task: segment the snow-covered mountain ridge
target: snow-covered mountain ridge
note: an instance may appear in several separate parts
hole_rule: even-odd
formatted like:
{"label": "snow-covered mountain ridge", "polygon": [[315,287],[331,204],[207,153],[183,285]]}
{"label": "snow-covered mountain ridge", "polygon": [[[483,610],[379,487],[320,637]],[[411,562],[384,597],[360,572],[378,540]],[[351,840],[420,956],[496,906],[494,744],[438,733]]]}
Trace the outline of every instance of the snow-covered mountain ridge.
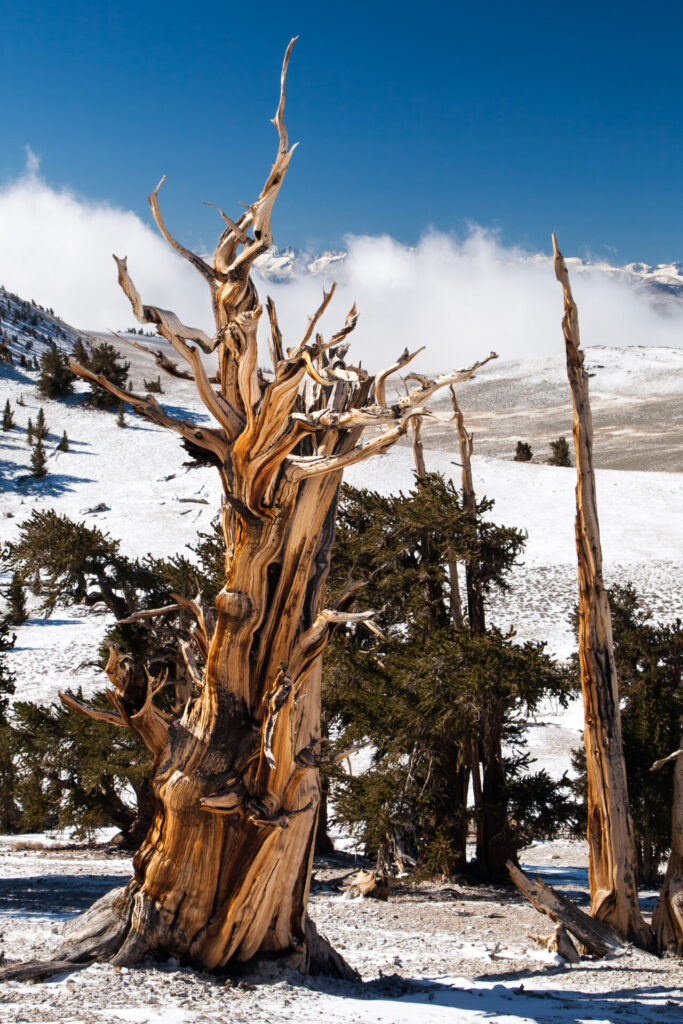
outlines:
{"label": "snow-covered mountain ridge", "polygon": [[[620,267],[603,260],[591,260],[580,257],[566,257],[566,263],[572,272],[597,274],[620,280],[648,295],[652,301],[658,304],[673,300],[683,300],[683,261],[653,265],[635,261]],[[264,279],[280,282],[290,281],[303,275],[333,277],[344,263],[348,254],[344,251],[325,251],[319,254],[313,254],[305,250],[273,247],[256,261],[256,270]],[[534,264],[552,265],[552,258],[544,254],[522,254],[513,249],[515,259]]]}

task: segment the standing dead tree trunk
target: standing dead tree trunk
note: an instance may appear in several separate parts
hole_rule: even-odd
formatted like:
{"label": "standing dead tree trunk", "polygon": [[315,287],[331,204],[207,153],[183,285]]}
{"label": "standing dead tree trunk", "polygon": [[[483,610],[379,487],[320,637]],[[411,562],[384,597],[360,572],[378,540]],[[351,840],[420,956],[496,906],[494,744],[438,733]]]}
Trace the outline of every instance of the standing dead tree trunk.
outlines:
{"label": "standing dead tree trunk", "polygon": [[[656,762],[652,767],[653,772],[674,760],[674,782],[672,816],[672,830],[671,851],[663,885],[653,916],[653,927],[659,950],[668,950],[683,954],[683,749],[680,749],[673,754]],[[680,741],[683,748],[683,734]]]}
{"label": "standing dead tree trunk", "polygon": [[[477,833],[476,856],[477,865],[487,879],[502,880],[507,878],[507,862],[511,859],[516,862],[516,851],[508,819],[505,789],[505,772],[502,749],[505,708],[495,687],[491,687],[483,710],[478,737],[472,737],[470,748],[470,766],[473,780]],[[477,525],[477,506],[472,472],[473,434],[467,430],[462,412],[458,404],[455,389],[451,387],[451,397],[458,434],[461,468],[462,506],[468,520],[468,548],[470,553],[465,564],[465,575],[468,625],[472,632],[482,634],[486,632],[486,620],[483,585],[477,566],[480,558]]]}
{"label": "standing dead tree trunk", "polygon": [[617,674],[614,656],[611,617],[607,595],[604,587],[593,456],[593,434],[587,375],[581,348],[577,307],[573,299],[566,265],[553,234],[555,274],[564,292],[564,313],[562,325],[565,342],[567,369],[573,404],[573,430],[578,480],[576,491],[576,535],[579,587],[579,657],[585,719],[584,733],[588,782],[588,817],[589,875],[592,916],[609,924],[625,939],[644,949],[654,950],[654,935],[639,910],[637,886],[637,859],[630,812],[623,750]]}
{"label": "standing dead tree trunk", "polygon": [[[124,392],[104,378],[72,363],[73,372],[102,386],[155,423],[178,433],[190,449],[213,461],[223,486],[222,523],[226,548],[225,584],[215,599],[215,621],[198,602],[185,602],[195,619],[192,692],[180,713],[167,714],[154,701],[159,682],[145,676],[115,651],[107,668],[117,725],[131,728],[154,754],[155,818],[134,860],[135,874],[124,891],[99,903],[73,925],[55,959],[64,965],[103,957],[127,965],[158,949],[210,970],[267,956],[299,969],[348,976],[354,973],[316,932],[306,913],[319,794],[321,661],[331,624],[343,621],[357,589],[351,585],[333,610],[325,608],[323,598],[333,539],[338,492],[344,468],[390,448],[425,409],[423,403],[440,388],[468,378],[479,364],[428,380],[388,407],[385,382],[415,356],[406,350],[393,366],[374,376],[345,363],[346,339],[357,323],[354,307],[341,330],[326,341],[316,328],[335,291],[328,291],[300,341],[285,351],[272,301],[268,301],[272,371],[263,373],[258,367],[257,330],[262,311],[250,273],[254,260],[271,245],[271,212],[292,156],[284,121],[285,77],[293,40],[284,58],[280,100],[274,122],[280,139],[276,158],[259,198],[235,222],[222,213],[225,226],[211,264],[179,244],[167,230],[158,203],[158,186],[149,198],[154,218],[166,241],[202,275],[209,288],[216,327],[213,337],[181,323],[176,314],[142,302],[123,259],[117,259],[119,281],[140,324],[153,324],[184,362],[215,425],[201,427],[169,414],[152,396]],[[208,377],[199,351],[218,355],[218,389]],[[385,428],[363,443],[360,437],[367,426]],[[49,973],[45,963],[33,973]]]}

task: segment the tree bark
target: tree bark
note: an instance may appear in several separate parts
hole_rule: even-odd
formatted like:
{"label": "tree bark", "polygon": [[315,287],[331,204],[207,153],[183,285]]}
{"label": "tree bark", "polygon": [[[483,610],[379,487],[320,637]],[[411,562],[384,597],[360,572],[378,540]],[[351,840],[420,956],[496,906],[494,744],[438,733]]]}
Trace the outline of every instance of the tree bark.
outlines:
{"label": "tree bark", "polygon": [[[672,829],[671,850],[664,881],[653,915],[653,927],[659,949],[683,954],[683,749],[680,749],[673,755],[674,765],[674,784],[672,814]],[[653,764],[653,771],[662,766],[669,758]],[[683,748],[683,735],[681,736],[681,747]]]}
{"label": "tree bark", "polygon": [[573,405],[573,429],[578,481],[576,491],[576,535],[579,587],[579,659],[585,718],[584,732],[588,782],[588,818],[589,874],[592,916],[608,923],[627,940],[647,950],[654,949],[654,935],[639,910],[637,886],[637,858],[630,811],[623,749],[617,673],[614,656],[611,617],[607,595],[604,587],[593,456],[593,432],[588,383],[580,341],[577,307],[574,302],[565,263],[553,234],[555,272],[564,292],[563,332],[565,341],[567,370]]}
{"label": "tree bark", "polygon": [[[185,652],[192,687],[188,700],[174,713],[163,711],[154,701],[166,678],[155,679],[129,656],[112,647],[108,667],[112,724],[131,728],[153,753],[154,821],[134,860],[135,874],[122,895],[79,919],[54,957],[60,962],[84,963],[103,956],[120,965],[135,963],[152,949],[181,957],[208,970],[270,957],[299,970],[357,977],[319,934],[306,914],[319,799],[321,658],[332,622],[363,619],[373,629],[369,613],[346,613],[354,588],[335,610],[323,606],[342,470],[388,449],[405,433],[437,389],[468,378],[480,364],[429,379],[387,407],[385,381],[418,353],[407,353],[375,377],[345,363],[346,339],[358,319],[354,306],[341,329],[327,341],[315,330],[335,291],[330,288],[299,342],[285,352],[273,305],[269,299],[271,373],[258,369],[257,329],[262,310],[249,272],[255,259],[272,245],[270,215],[292,155],[284,122],[285,76],[293,39],[283,65],[280,101],[274,121],[280,139],[276,159],[258,200],[235,221],[222,214],[226,226],[210,263],[181,246],[167,230],[159,208],[157,187],[149,198],[156,223],[167,242],[194,266],[209,286],[216,327],[214,337],[181,323],[176,314],[142,302],[124,260],[116,258],[120,283],[140,324],[152,324],[189,366],[199,394],[215,424],[208,428],[171,415],[152,396],[125,392],[111,382],[72,362],[74,373],[101,386],[157,424],[174,431],[216,466],[223,485],[222,524],[226,549],[225,584],[215,598],[215,617],[205,602],[172,595],[194,619],[193,654]],[[219,389],[213,387],[198,350],[217,353]],[[360,444],[362,432],[366,426],[383,426],[383,432]]]}

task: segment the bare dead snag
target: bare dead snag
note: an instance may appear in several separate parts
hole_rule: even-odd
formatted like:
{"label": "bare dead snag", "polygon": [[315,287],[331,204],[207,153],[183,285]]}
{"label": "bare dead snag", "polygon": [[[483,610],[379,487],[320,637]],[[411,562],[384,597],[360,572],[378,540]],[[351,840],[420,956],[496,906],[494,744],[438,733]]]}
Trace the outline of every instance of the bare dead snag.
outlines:
{"label": "bare dead snag", "polygon": [[652,923],[659,951],[668,950],[683,955],[683,748],[670,755],[655,762],[651,770],[657,770],[669,763],[674,762],[674,783],[672,813],[672,831],[671,850],[664,881],[661,892],[653,913]]}
{"label": "bare dead snag", "polygon": [[611,615],[603,581],[601,549],[593,458],[593,433],[588,384],[580,342],[578,311],[572,295],[566,264],[553,234],[555,274],[563,289],[564,311],[562,326],[565,343],[567,370],[573,405],[573,430],[578,479],[576,491],[576,534],[579,586],[579,657],[585,719],[584,732],[588,782],[588,813],[589,875],[592,916],[608,923],[625,939],[644,949],[652,951],[655,945],[652,929],[644,920],[639,909],[637,886],[637,862],[624,761],[617,675],[613,647]]}
{"label": "bare dead snag", "polygon": [[[477,832],[476,861],[481,871],[489,878],[501,880],[507,877],[506,862],[511,858],[517,860],[513,834],[509,824],[505,791],[505,772],[502,747],[505,710],[500,695],[494,687],[490,687],[481,717],[478,736],[472,738],[467,758],[472,773]],[[472,433],[467,430],[463,414],[458,404],[455,388],[451,386],[451,400],[458,433],[461,473],[462,507],[467,519],[466,537],[469,554],[465,562],[465,579],[468,627],[473,633],[486,633],[486,620],[483,585],[478,569],[480,557],[477,524],[477,508],[471,461],[474,439]],[[455,563],[453,575],[459,611],[459,598],[457,582],[457,566]]]}
{"label": "bare dead snag", "polygon": [[[512,862],[508,862],[507,867],[512,881],[520,891],[538,911],[550,917],[553,921],[562,926],[593,956],[600,957],[622,951],[625,946],[619,935],[609,925],[586,914],[564,896],[538,878],[532,881]],[[565,956],[558,947],[558,952]],[[572,958],[570,953],[567,960]]]}
{"label": "bare dead snag", "polygon": [[[153,823],[134,860],[135,873],[115,911],[109,908],[107,925],[86,914],[65,939],[59,961],[84,962],[103,955],[118,964],[131,964],[156,948],[210,970],[265,956],[301,970],[357,977],[308,921],[307,904],[319,793],[316,746],[320,738],[321,657],[329,634],[358,587],[353,583],[336,609],[325,609],[324,597],[343,468],[389,449],[425,411],[425,402],[439,389],[468,378],[481,363],[431,379],[421,378],[418,386],[389,407],[384,394],[387,376],[410,361],[410,352],[376,377],[345,362],[346,341],[358,318],[353,307],[341,329],[326,341],[316,328],[333,295],[327,293],[300,342],[285,350],[272,302],[268,303],[271,332],[272,375],[258,372],[257,330],[262,310],[250,273],[254,260],[272,244],[270,215],[293,154],[284,122],[285,77],[293,40],[285,55],[275,122],[279,148],[259,198],[234,220],[223,214],[224,227],[211,263],[191,253],[171,236],[161,216],[156,188],[149,200],[163,237],[207,280],[215,321],[214,336],[185,325],[171,312],[142,302],[123,259],[117,259],[119,281],[139,322],[154,325],[181,359],[215,425],[207,429],[169,415],[154,398],[122,392],[110,382],[73,363],[73,371],[133,405],[138,412],[206,452],[218,469],[223,487],[222,524],[226,550],[225,584],[215,598],[215,616],[202,601],[170,595],[194,621],[191,641],[204,664],[202,678],[187,650],[178,656],[190,674],[193,695],[172,714],[161,712],[154,699],[159,687],[169,682],[141,673],[122,652],[113,651],[107,669],[113,687],[108,693],[117,717],[137,733],[155,754],[153,785],[157,804]],[[207,375],[198,350],[218,354],[218,389]],[[362,434],[368,424],[386,429],[363,443]]]}

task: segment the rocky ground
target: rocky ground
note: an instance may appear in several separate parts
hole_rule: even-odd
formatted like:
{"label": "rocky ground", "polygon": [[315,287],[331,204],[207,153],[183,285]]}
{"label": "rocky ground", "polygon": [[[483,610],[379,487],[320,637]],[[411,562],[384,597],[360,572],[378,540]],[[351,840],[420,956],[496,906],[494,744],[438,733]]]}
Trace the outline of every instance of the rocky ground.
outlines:
{"label": "rocky ground", "polygon": [[[573,967],[541,946],[536,938],[549,935],[553,926],[510,888],[473,887],[459,880],[396,885],[385,902],[346,898],[342,886],[355,864],[316,862],[310,909],[317,926],[360,972],[362,983],[349,984],[268,969],[247,977],[209,976],[173,961],[144,963],[128,970],[99,964],[36,984],[6,983],[0,986],[0,1020],[9,1024],[81,1024],[113,1024],[122,1020],[151,1024],[223,1024],[227,1022],[321,1021],[336,1022],[476,1022],[581,1024],[585,1021],[666,1024],[680,1021],[683,991],[680,962],[629,951],[617,959],[583,960]],[[39,840],[0,838],[0,925],[4,958],[48,957],[58,942],[63,922],[110,888],[123,884],[131,869],[128,857],[102,848],[57,848]],[[522,858],[524,865],[586,904],[586,844],[560,840],[531,847]],[[644,908],[650,911],[656,894],[643,893]]]}

